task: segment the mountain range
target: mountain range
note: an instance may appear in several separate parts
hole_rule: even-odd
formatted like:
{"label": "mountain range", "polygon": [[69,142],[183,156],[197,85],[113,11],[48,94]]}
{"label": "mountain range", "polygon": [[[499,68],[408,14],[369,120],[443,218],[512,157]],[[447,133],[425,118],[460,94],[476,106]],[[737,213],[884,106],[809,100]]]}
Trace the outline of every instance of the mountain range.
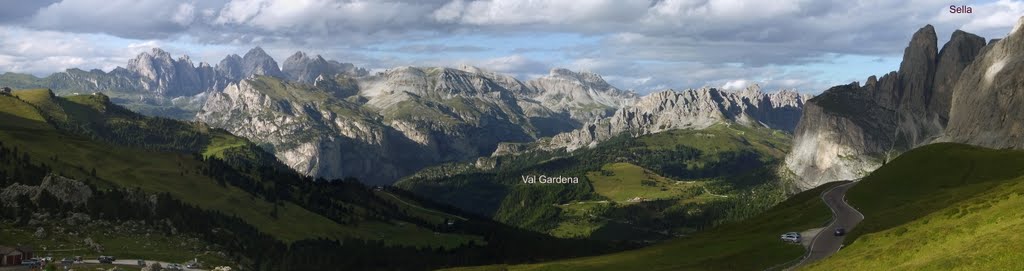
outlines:
{"label": "mountain range", "polygon": [[257,46],[243,56],[229,55],[214,67],[204,62],[197,66],[186,56],[175,59],[165,51],[155,48],[130,60],[125,68],[117,68],[109,72],[72,69],[42,78],[8,73],[0,77],[0,84],[17,88],[38,87],[51,88],[58,94],[104,91],[113,101],[144,113],[202,121],[250,139],[276,154],[284,163],[304,174],[327,178],[356,177],[368,183],[389,183],[425,167],[446,162],[469,161],[495,153],[501,143],[531,143],[543,139],[545,149],[562,148],[570,150],[593,145],[620,133],[639,135],[680,128],[702,128],[718,122],[737,122],[792,131],[806,96],[790,92],[764,94],[757,86],[735,93],[709,88],[679,92],[669,90],[642,97],[634,92],[616,88],[594,73],[555,68],[548,75],[526,81],[477,67],[399,67],[371,74],[362,68],[297,51],[281,65]]}

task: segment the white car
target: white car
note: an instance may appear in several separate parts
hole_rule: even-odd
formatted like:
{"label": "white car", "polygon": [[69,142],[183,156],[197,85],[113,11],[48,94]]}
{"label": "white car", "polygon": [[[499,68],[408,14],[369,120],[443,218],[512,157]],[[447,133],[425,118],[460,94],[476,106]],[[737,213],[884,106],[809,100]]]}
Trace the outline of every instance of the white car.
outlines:
{"label": "white car", "polygon": [[790,232],[782,235],[780,237],[781,240],[789,242],[797,243],[801,241],[801,235],[798,233],[794,232]]}

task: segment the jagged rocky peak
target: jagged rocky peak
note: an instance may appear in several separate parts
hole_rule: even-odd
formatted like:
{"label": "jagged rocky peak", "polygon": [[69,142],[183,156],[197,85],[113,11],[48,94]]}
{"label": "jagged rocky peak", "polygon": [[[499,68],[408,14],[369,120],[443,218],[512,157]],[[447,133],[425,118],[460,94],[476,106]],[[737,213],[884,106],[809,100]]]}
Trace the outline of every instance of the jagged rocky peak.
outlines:
{"label": "jagged rocky peak", "polygon": [[271,76],[279,78],[285,78],[279,67],[277,62],[260,47],[256,46],[245,54],[242,59],[242,76],[246,78],[256,75],[262,75]]}
{"label": "jagged rocky peak", "polygon": [[314,81],[316,77],[326,74],[328,75],[332,75],[328,62],[325,59],[318,55],[312,58],[302,51],[299,51],[294,54],[285,60],[282,71],[287,75],[288,79],[299,82],[306,83],[310,83]]}
{"label": "jagged rocky peak", "polygon": [[759,84],[754,83],[749,85],[739,93],[743,96],[750,97],[754,97],[759,96],[763,94],[762,90]]}
{"label": "jagged rocky peak", "polygon": [[151,80],[156,80],[160,73],[164,71],[168,71],[173,69],[174,62],[169,53],[159,48],[152,48],[150,52],[142,52],[134,58],[130,60],[127,65],[127,69]]}
{"label": "jagged rocky peak", "polygon": [[923,111],[929,98],[932,94],[932,84],[934,80],[936,61],[938,53],[937,44],[937,38],[934,28],[930,25],[926,25],[913,34],[911,41],[904,51],[903,60],[899,69],[901,88],[897,93],[900,97],[900,104],[907,109]]}
{"label": "jagged rocky peak", "polygon": [[141,77],[144,88],[159,95],[172,97],[185,96],[191,96],[207,90],[214,86],[216,77],[212,69],[207,66],[195,67],[190,58],[186,55],[176,60],[171,57],[170,53],[158,48],[154,48],[149,52],[144,52],[128,62],[127,70]]}
{"label": "jagged rocky peak", "polygon": [[933,92],[930,100],[928,104],[929,111],[940,116],[940,119],[944,125],[948,121],[953,91],[955,85],[964,69],[977,57],[986,44],[985,39],[979,36],[959,30],[955,30],[952,34],[949,41],[939,50],[933,85],[932,83]]}
{"label": "jagged rocky peak", "polygon": [[244,72],[242,68],[242,57],[236,54],[230,54],[220,61],[216,68],[217,73],[223,76],[232,80],[238,80],[244,77]]}
{"label": "jagged rocky peak", "polygon": [[323,75],[331,77],[342,74],[354,77],[364,76],[368,74],[367,70],[357,67],[351,63],[343,63],[332,60],[329,61],[319,55],[313,56],[312,57],[301,51],[298,51],[283,62],[283,71],[288,77],[291,80],[304,83],[313,83],[318,76]]}

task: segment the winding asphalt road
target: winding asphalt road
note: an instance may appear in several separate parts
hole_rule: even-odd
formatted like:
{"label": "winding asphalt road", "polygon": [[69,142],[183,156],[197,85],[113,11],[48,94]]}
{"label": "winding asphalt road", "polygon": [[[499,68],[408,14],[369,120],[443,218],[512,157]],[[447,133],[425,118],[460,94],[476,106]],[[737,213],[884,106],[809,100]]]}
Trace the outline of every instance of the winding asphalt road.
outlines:
{"label": "winding asphalt road", "polygon": [[802,266],[825,258],[839,251],[842,246],[845,236],[834,236],[835,229],[843,228],[848,232],[856,226],[865,217],[861,213],[847,203],[845,197],[847,190],[857,182],[850,182],[850,183],[839,185],[828,190],[822,194],[822,199],[833,213],[833,218],[832,222],[816,235],[809,246],[808,251],[800,262],[794,266],[789,270],[795,270]]}

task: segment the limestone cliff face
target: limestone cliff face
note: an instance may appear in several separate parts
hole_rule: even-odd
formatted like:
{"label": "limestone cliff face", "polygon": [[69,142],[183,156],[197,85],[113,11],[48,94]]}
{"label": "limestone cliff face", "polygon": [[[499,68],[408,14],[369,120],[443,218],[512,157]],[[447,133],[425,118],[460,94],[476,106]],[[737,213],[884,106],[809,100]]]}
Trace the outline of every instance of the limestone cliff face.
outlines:
{"label": "limestone cliff face", "polygon": [[994,148],[1024,148],[1024,32],[1024,17],[1022,17],[1008,36],[991,44],[984,49],[984,53],[964,70],[954,88],[949,123],[944,140],[971,144]]}
{"label": "limestone cliff face", "polygon": [[878,85],[894,85],[894,76],[884,76],[881,82],[869,81],[870,85],[862,87],[855,83],[848,85],[834,87],[807,102],[794,136],[794,144],[786,159],[786,166],[798,177],[795,185],[798,190],[809,189],[821,184],[820,180],[846,180],[858,178],[880,166],[883,158],[892,147],[896,128],[894,110],[876,105],[872,95]]}
{"label": "limestone cliff face", "polygon": [[633,105],[616,111],[613,115],[579,129],[554,136],[551,140],[540,144],[543,149],[564,149],[570,151],[585,147],[591,147],[620,134],[627,133],[633,136],[637,136],[677,129],[703,129],[718,123],[736,123],[753,126],[762,126],[776,129],[792,131],[796,124],[805,100],[809,97],[792,91],[781,91],[773,93],[763,93],[757,85],[753,85],[743,92],[727,92],[712,88],[693,89],[682,91],[667,90],[650,94],[641,98]]}
{"label": "limestone cliff face", "polygon": [[787,167],[799,177],[797,188],[805,190],[827,182],[858,178],[880,166],[884,161],[909,149],[932,142],[942,136],[950,115],[950,101],[955,91],[953,85],[957,83],[964,68],[975,59],[984,45],[984,39],[975,35],[960,31],[954,32],[948,42],[938,52],[934,28],[929,25],[917,31],[907,47],[899,70],[885,75],[880,78],[870,76],[863,87],[856,83],[831,88],[808,102],[795,133],[793,149],[786,159]]}
{"label": "limestone cliff face", "polygon": [[226,129],[236,135],[243,136],[272,150],[281,161],[300,172],[308,175],[329,178],[358,177],[368,182],[379,183],[402,176],[421,164],[418,149],[407,149],[401,137],[391,129],[381,124],[380,117],[360,109],[358,105],[324,97],[324,93],[313,89],[304,89],[273,78],[262,77],[231,84],[222,91],[211,95],[196,118],[213,126]]}

